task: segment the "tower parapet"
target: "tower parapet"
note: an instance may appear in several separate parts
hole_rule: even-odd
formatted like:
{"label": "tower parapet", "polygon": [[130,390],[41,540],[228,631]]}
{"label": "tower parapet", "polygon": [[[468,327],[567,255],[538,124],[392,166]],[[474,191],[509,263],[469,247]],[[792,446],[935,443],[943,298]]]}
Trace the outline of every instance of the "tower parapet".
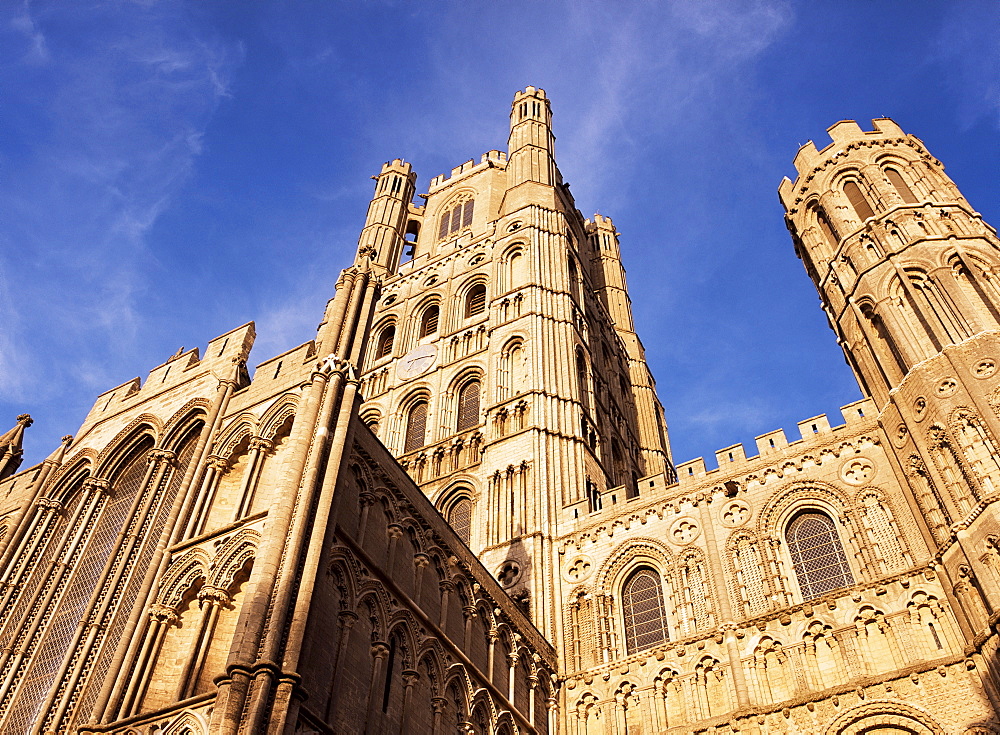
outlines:
{"label": "tower parapet", "polygon": [[1000,244],[993,229],[982,221],[922,142],[888,119],[873,120],[874,131],[863,131],[855,121],[840,121],[829,129],[832,142],[820,151],[811,142],[801,147],[794,161],[799,174],[794,183],[786,178],[778,189],[795,248],[820,293],[827,315],[864,390],[883,402],[914,365],[937,354],[945,345],[958,343],[981,332],[1000,328]]}

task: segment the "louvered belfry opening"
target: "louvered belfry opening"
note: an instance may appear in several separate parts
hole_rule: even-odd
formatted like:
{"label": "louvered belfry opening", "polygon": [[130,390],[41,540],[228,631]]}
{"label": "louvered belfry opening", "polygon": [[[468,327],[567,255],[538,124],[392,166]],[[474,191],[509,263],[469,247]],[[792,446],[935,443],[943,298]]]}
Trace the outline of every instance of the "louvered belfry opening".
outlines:
{"label": "louvered belfry opening", "polygon": [[463,385],[459,393],[457,431],[464,431],[474,427],[479,423],[480,403],[480,381],[472,380]]}
{"label": "louvered belfry opening", "polygon": [[463,202],[460,202],[445,211],[440,220],[438,238],[443,239],[467,227],[470,227],[472,223],[474,210],[474,199],[469,199]]}
{"label": "louvered belfry opening", "polygon": [[642,568],[632,574],[623,587],[622,602],[627,652],[631,654],[644,650],[669,640],[660,574],[648,568]]}
{"label": "louvered belfry opening", "polygon": [[422,338],[436,334],[438,330],[439,316],[440,311],[438,305],[434,304],[426,308],[421,319],[420,336]]}
{"label": "louvered belfry opening", "polygon": [[376,348],[375,359],[379,359],[391,354],[395,336],[395,325],[390,324],[382,329],[379,335]]}
{"label": "louvered belfry opening", "polygon": [[477,284],[470,289],[466,298],[466,305],[465,314],[466,318],[482,313],[485,309],[486,293],[486,287],[482,284]]}
{"label": "louvered belfry opening", "polygon": [[406,425],[404,445],[404,453],[416,450],[424,446],[425,442],[428,405],[425,400],[420,400],[413,404],[408,412]]}
{"label": "louvered belfry opening", "polygon": [[449,509],[447,519],[449,524],[464,543],[469,544],[471,537],[472,507],[472,500],[466,497],[463,497],[454,502]]}
{"label": "louvered belfry opening", "polygon": [[809,600],[831,591],[852,585],[854,580],[833,521],[828,515],[816,511],[809,511],[799,515],[788,525],[787,538],[794,568],[804,600]]}

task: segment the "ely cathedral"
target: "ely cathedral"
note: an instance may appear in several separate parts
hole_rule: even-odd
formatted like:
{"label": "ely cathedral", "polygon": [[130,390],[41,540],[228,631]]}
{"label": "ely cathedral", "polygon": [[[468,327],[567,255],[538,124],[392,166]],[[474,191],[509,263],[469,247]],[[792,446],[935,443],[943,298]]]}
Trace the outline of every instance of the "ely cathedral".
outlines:
{"label": "ely cathedral", "polygon": [[920,141],[883,118],[868,132],[851,120],[835,124],[825,148],[807,144],[795,155],[797,178],[778,187],[792,241],[866,398],[843,408],[843,419],[806,418],[792,437],[779,430],[716,452],[717,470],[700,459],[674,463],[661,404],[634,327],[616,228],[608,217],[583,218],[556,166],[549,99],[531,86],[514,97],[507,151],[493,150],[431,180],[420,196],[410,164],[398,159],[381,166],[353,264],[341,273],[313,340],[246,369],[255,326],[243,325],[99,395],[81,427],[36,467],[19,467],[32,418],[24,414],[0,440],[0,734],[260,735],[643,735],[667,734],[1000,735],[1000,241]]}

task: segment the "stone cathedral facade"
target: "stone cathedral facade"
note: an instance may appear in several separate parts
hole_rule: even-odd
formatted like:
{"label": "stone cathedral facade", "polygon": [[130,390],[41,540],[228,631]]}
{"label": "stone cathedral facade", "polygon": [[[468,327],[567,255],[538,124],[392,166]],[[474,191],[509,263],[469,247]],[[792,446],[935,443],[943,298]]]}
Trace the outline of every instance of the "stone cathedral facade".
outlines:
{"label": "stone cathedral facade", "polygon": [[717,452],[715,469],[700,459],[674,464],[661,405],[632,321],[617,231],[608,217],[583,218],[556,166],[549,99],[530,86],[513,99],[509,144],[432,180],[420,196],[410,164],[394,159],[379,172],[354,263],[341,274],[314,339],[246,370],[254,326],[243,325],[99,396],[82,426],[37,467],[19,468],[29,415],[0,439],[0,733],[248,734],[599,735],[814,733],[824,735],[1000,734],[1000,242],[918,139],[883,118],[868,132],[853,122],[836,123],[822,151],[809,143],[794,158],[799,177],[779,187],[792,240],[867,398],[843,408],[842,424],[819,415],[802,421],[794,438],[779,430]]}

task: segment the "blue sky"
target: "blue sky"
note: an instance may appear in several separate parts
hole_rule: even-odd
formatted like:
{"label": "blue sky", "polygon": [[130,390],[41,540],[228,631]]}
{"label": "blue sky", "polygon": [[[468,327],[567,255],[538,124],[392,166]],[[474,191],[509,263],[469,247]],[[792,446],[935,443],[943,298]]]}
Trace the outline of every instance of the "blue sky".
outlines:
{"label": "blue sky", "polygon": [[731,0],[591,2],[587,0],[479,1],[147,2],[7,2],[0,13],[0,432],[22,411],[36,418],[26,435],[26,463],[38,462],[79,425],[97,394],[161,364],[181,346],[192,347],[250,319],[258,324],[252,365],[311,337],[340,269],[349,264],[370,196],[370,175],[394,156],[413,161],[423,192],[430,178],[505,142],[512,92],[530,84],[545,88],[553,102],[558,162],[583,212],[610,215],[620,230],[636,320],[667,414],[676,460],[683,461],[782,426],[794,439],[796,421],[825,411],[839,424],[838,407],[860,397],[785,230],[776,190],[801,142],[826,143],[825,129],[838,120],[890,116],[924,141],[986,220],[999,225],[1000,4],[992,2],[780,2]]}

